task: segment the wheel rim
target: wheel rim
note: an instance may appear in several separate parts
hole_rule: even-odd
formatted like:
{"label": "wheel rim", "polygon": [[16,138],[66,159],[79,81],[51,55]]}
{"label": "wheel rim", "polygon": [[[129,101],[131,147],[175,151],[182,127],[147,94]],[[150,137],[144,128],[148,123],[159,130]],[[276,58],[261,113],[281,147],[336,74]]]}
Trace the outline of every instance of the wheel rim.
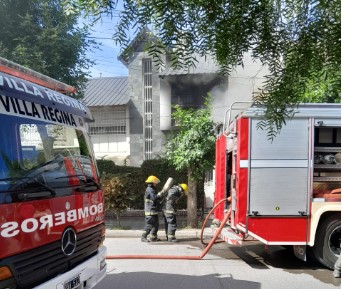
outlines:
{"label": "wheel rim", "polygon": [[336,227],[332,232],[329,238],[329,247],[331,251],[334,255],[339,256],[341,249],[341,226],[337,227]]}

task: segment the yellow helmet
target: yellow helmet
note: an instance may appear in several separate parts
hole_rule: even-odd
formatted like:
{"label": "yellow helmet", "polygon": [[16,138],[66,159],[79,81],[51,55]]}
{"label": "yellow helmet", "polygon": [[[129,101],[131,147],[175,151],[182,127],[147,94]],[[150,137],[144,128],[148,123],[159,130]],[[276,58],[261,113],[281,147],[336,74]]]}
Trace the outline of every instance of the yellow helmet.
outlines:
{"label": "yellow helmet", "polygon": [[158,184],[160,181],[158,178],[152,175],[148,177],[145,182],[147,183],[151,183]]}
{"label": "yellow helmet", "polygon": [[179,185],[182,189],[185,194],[187,194],[188,190],[188,185],[184,183],[183,183]]}

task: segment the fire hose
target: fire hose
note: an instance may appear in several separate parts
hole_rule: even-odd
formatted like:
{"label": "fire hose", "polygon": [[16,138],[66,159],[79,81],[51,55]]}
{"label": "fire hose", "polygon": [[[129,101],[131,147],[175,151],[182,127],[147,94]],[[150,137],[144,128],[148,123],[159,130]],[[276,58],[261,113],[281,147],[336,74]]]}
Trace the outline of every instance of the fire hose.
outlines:
{"label": "fire hose", "polygon": [[217,206],[223,202],[229,200],[225,198],[218,202],[211,210],[208,214],[202,226],[200,238],[202,244],[206,245],[206,246],[203,250],[199,256],[174,255],[110,255],[106,256],[106,259],[172,259],[195,260],[201,260],[209,251],[214,244],[217,243],[216,240],[224,227],[228,221],[230,217],[230,212],[228,211],[224,217],[224,218],[220,225],[216,231],[213,237],[209,243],[205,243],[203,240],[203,234],[205,227],[206,224],[209,218],[209,217],[217,207]]}

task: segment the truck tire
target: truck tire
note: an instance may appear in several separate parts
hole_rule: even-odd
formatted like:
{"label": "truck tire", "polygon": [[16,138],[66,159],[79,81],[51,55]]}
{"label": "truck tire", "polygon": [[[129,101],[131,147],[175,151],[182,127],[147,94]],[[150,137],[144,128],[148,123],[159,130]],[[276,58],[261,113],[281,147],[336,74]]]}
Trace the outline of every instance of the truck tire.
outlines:
{"label": "truck tire", "polygon": [[331,215],[324,220],[319,226],[316,233],[315,244],[312,249],[313,255],[318,262],[327,267],[334,270],[334,265],[340,253],[341,247],[340,249],[341,239],[341,220],[339,215]]}

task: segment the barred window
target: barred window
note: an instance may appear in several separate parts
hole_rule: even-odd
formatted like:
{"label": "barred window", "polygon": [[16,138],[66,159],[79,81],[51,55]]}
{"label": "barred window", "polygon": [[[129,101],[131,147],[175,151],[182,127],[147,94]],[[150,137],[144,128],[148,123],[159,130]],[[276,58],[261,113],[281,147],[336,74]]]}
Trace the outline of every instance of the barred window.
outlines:
{"label": "barred window", "polygon": [[152,158],[152,146],[153,142],[152,123],[152,116],[153,118],[152,109],[152,63],[151,59],[144,59],[143,64],[143,70],[144,92],[144,116],[145,120],[144,133],[144,160],[148,160]]}
{"label": "barred window", "polygon": [[91,109],[91,111],[95,121],[93,123],[89,123],[89,135],[106,134],[126,134],[126,113],[125,109],[121,108],[109,107],[97,107]]}
{"label": "barred window", "polygon": [[125,134],[126,132],[126,127],[124,126],[109,126],[107,127],[89,127],[89,133],[90,135],[103,134]]}

